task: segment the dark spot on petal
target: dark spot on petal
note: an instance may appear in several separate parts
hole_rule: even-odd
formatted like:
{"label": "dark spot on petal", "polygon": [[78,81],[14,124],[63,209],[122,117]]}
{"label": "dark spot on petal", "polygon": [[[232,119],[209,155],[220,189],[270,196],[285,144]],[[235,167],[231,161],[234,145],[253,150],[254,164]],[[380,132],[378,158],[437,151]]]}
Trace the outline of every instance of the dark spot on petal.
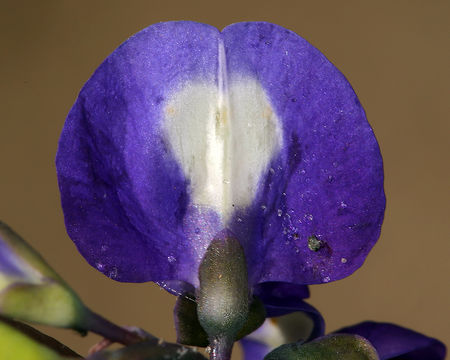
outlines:
{"label": "dark spot on petal", "polygon": [[315,235],[311,235],[313,236],[308,237],[308,248],[312,251],[316,252],[319,251],[322,247],[322,241],[318,239]]}

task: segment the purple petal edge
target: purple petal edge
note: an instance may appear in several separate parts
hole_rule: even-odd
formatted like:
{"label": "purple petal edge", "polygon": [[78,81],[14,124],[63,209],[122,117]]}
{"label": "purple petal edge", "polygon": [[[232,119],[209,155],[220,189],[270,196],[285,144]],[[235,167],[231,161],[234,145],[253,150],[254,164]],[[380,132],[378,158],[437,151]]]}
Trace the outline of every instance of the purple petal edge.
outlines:
{"label": "purple petal edge", "polygon": [[320,312],[315,308],[302,300],[310,296],[308,286],[286,283],[268,282],[270,283],[261,283],[255,286],[253,294],[259,298],[264,304],[266,311],[266,315],[268,318],[281,316],[295,312],[303,312],[309,316],[314,323],[314,327],[308,340],[324,335],[325,331],[325,322]]}
{"label": "purple petal edge", "polygon": [[444,344],[438,340],[424,335],[409,329],[396,325],[388,323],[382,323],[367,321],[356,325],[343,328],[333,333],[343,333],[360,335],[370,341],[377,351],[381,360],[393,359],[412,360],[441,360],[445,359],[446,352],[446,348]]}

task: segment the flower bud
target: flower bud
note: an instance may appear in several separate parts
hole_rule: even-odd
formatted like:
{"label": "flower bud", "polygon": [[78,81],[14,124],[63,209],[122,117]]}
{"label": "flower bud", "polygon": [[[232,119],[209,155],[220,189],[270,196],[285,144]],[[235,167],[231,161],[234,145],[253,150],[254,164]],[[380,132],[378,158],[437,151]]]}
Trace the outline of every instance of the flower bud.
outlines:
{"label": "flower bud", "polygon": [[53,269],[46,263],[44,259],[17,234],[5,224],[0,222],[0,314],[9,317],[25,321],[60,327],[67,327],[79,329],[85,315],[86,309],[79,298]]}

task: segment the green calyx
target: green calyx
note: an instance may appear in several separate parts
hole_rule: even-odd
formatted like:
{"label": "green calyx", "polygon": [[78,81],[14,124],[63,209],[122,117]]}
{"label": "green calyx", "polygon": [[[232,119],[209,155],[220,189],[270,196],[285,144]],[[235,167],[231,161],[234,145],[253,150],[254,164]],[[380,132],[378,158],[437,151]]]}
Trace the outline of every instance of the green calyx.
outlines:
{"label": "green calyx", "polygon": [[249,312],[249,293],[247,269],[243,248],[237,239],[227,233],[222,233],[211,242],[204,256],[199,268],[199,277],[200,285],[196,295],[198,302],[197,312],[199,322],[207,334],[210,345],[212,349],[211,358],[218,359],[226,359],[230,356],[233,343],[236,336],[247,321]]}
{"label": "green calyx", "polygon": [[[208,335],[202,327],[198,318],[197,303],[185,297],[180,296],[177,301],[174,311],[174,315],[176,320],[177,342],[186,345],[204,347],[209,345]],[[256,330],[264,323],[266,314],[263,303],[258,298],[254,298],[250,304],[248,318],[244,325],[237,334],[234,339],[235,342],[239,340]]]}

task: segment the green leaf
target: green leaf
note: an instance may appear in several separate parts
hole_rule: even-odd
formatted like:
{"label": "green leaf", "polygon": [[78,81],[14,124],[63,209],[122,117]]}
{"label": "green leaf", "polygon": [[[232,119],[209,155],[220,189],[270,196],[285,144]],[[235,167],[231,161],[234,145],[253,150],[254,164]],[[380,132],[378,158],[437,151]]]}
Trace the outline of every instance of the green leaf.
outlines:
{"label": "green leaf", "polygon": [[24,360],[62,360],[63,358],[59,356],[56,352],[36,342],[19,331],[3,322],[0,322],[0,359],[9,360],[17,359]]}
{"label": "green leaf", "polygon": [[28,322],[32,322],[54,326],[81,329],[81,324],[86,315],[86,308],[76,294],[64,281],[46,262],[43,258],[16,233],[4,223],[0,222],[0,314],[12,318]]}
{"label": "green leaf", "polygon": [[26,324],[10,319],[0,316],[0,325],[3,323],[26,336],[32,340],[45,346],[46,347],[51,349],[61,356],[73,358],[83,358],[72,350],[66,346],[55,339],[49,336]]}
{"label": "green leaf", "polygon": [[376,351],[370,343],[364,338],[358,335],[336,334],[322,337],[310,342],[302,344],[300,343],[293,343],[280,346],[265,356],[264,360],[377,360],[379,359]]}
{"label": "green leaf", "polygon": [[175,360],[205,360],[206,358],[200,353],[192,349],[177,344],[169,343],[164,343],[156,344],[153,342],[142,342],[114,351],[103,351],[92,355],[86,360],[168,360],[166,359]]}

